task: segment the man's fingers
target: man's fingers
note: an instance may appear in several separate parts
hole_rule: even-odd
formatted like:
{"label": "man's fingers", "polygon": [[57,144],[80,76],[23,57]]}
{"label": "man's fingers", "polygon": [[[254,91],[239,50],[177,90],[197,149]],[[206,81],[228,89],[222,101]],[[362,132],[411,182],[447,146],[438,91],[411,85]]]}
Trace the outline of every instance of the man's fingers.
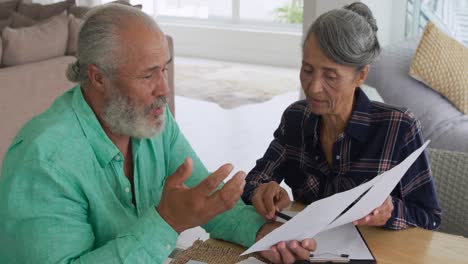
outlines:
{"label": "man's fingers", "polygon": [[245,183],[245,178],[246,174],[242,171],[239,171],[220,189],[211,195],[208,202],[210,204],[214,207],[221,208],[225,210],[232,208],[239,199],[242,194]]}
{"label": "man's fingers", "polygon": [[166,185],[174,186],[175,187],[183,185],[184,182],[189,178],[192,173],[193,169],[193,163],[192,159],[187,157],[184,161],[184,163],[180,165],[174,173],[168,177],[166,181]]}
{"label": "man's fingers", "polygon": [[233,170],[233,166],[230,164],[225,164],[219,168],[215,172],[210,175],[197,185],[194,189],[195,189],[203,195],[206,196],[210,195],[223,181],[231,172]]}

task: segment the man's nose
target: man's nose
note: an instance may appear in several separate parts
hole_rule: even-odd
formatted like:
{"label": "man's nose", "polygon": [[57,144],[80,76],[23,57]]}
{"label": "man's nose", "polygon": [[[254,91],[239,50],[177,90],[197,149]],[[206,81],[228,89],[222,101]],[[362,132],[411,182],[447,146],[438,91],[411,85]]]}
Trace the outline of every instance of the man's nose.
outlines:
{"label": "man's nose", "polygon": [[153,94],[155,97],[164,96],[168,96],[170,92],[170,89],[167,76],[167,73],[163,71],[158,71],[157,75],[158,74],[159,75],[156,84],[155,82],[155,87],[153,87]]}

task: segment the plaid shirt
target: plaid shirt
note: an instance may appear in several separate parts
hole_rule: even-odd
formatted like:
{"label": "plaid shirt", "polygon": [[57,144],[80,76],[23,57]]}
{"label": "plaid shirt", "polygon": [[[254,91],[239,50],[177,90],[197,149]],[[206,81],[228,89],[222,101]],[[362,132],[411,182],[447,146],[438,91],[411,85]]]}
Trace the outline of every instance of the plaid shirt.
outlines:
{"label": "plaid shirt", "polygon": [[[283,180],[290,186],[295,200],[308,204],[339,192],[345,191],[373,178],[397,165],[424,143],[419,121],[408,111],[381,103],[370,101],[361,89],[357,89],[353,112],[344,132],[339,136],[332,149],[332,165],[327,162],[319,140],[320,124],[320,117],[309,112],[307,101],[298,101],[289,106],[283,114],[279,128],[275,131],[273,140],[263,157],[257,161],[256,165],[248,175],[242,198],[246,203],[251,204],[251,196],[256,187],[273,180],[279,183]],[[391,193],[394,209],[391,217],[385,225],[389,229],[400,229],[412,226],[416,226],[428,229],[435,229],[440,225],[441,213],[426,153],[425,151],[414,163]]]}

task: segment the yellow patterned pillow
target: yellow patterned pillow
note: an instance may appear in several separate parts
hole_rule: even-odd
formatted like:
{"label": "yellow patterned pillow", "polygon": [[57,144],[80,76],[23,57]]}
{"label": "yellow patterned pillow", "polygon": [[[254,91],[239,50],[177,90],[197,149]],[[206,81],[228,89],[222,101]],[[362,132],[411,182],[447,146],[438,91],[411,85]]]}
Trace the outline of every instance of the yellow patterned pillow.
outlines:
{"label": "yellow patterned pillow", "polygon": [[412,61],[409,74],[414,78],[422,82],[443,95],[449,100],[461,111],[468,115],[468,48],[463,45],[440,30],[430,21],[425,28],[424,32]]}

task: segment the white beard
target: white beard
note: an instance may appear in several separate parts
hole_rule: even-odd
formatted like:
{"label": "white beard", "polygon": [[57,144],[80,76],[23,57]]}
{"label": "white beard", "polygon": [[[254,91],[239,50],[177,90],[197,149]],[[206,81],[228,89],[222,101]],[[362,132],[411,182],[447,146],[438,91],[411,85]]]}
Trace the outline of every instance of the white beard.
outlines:
{"label": "white beard", "polygon": [[114,86],[115,87],[110,87],[110,95],[104,106],[102,114],[102,118],[112,133],[119,135],[124,135],[139,138],[150,138],[160,133],[163,129],[165,125],[165,111],[155,119],[155,125],[149,118],[155,108],[164,107],[166,103],[166,97],[158,97],[151,105],[143,108],[138,106],[128,97],[122,94],[119,88]]}

